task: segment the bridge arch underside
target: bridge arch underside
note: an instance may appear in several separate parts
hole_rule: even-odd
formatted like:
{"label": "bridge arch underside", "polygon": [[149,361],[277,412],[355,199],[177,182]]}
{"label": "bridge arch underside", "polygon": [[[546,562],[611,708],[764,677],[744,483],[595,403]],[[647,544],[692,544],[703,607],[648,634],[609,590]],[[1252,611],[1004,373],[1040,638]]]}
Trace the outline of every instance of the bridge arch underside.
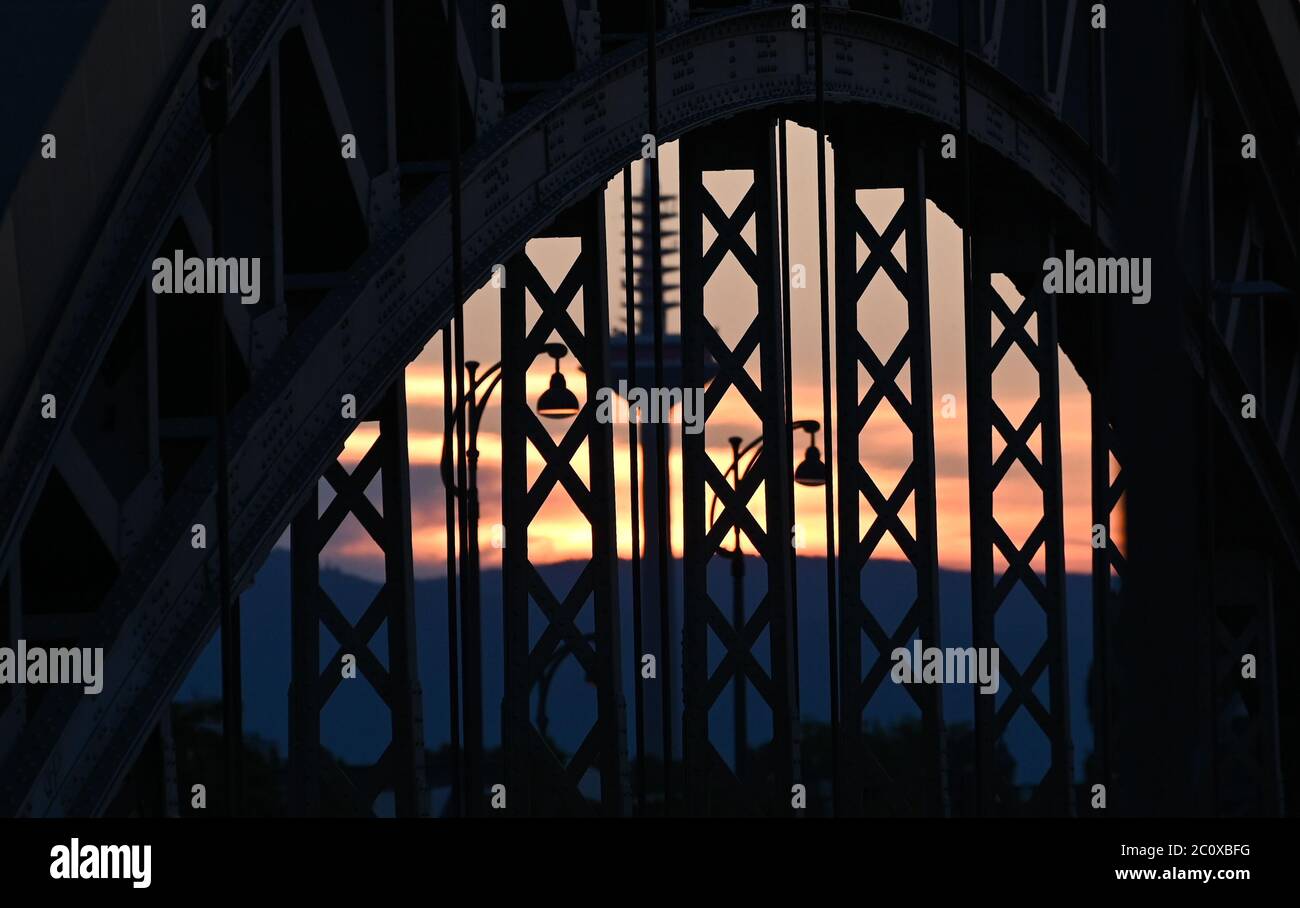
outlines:
{"label": "bridge arch underside", "polygon": [[[359,412],[368,412],[433,335],[447,324],[452,309],[449,209],[445,179],[403,209],[399,223],[370,244],[342,285],[327,295],[285,341],[273,365],[258,376],[231,414],[232,485],[238,502],[230,519],[235,589],[246,586],[354,426],[338,417],[341,394],[356,394]],[[217,624],[215,552],[190,546],[190,526],[214,523],[213,451],[206,448],[100,605],[97,622],[82,644],[106,646],[104,693],[94,699],[53,691],[25,727],[5,766],[4,812],[57,815],[101,812]],[[505,261],[561,213],[597,192],[629,161],[639,157],[644,123],[644,54],[616,52],[500,124],[465,156],[464,255],[469,287],[484,284],[494,263]],[[926,195],[962,224],[960,162],[939,157],[941,139],[959,127],[957,60],[952,46],[896,22],[828,13],[828,37],[856,65],[851,75],[838,71],[828,84],[829,134],[837,160],[853,155],[881,186],[902,184],[918,148],[925,155]],[[1055,236],[1057,248],[1090,246],[1086,145],[996,73],[975,67],[970,78],[970,129],[979,180],[974,189],[975,230],[992,258],[1030,237]],[[661,69],[661,144],[732,118],[788,119],[811,125],[814,95],[807,35],[773,28],[772,14],[759,11],[693,25],[664,38],[660,60],[688,54],[698,64],[688,80]],[[1090,372],[1085,324],[1062,319],[1060,340],[1086,380]],[[1043,263],[1040,256],[1002,268],[1027,294]],[[1001,234],[980,230],[979,212],[997,210]],[[753,65],[739,76],[712,62],[732,56]],[[151,252],[117,304],[134,297]],[[1110,223],[1102,204],[1099,231],[1108,246]],[[850,135],[880,137],[859,144]]]}

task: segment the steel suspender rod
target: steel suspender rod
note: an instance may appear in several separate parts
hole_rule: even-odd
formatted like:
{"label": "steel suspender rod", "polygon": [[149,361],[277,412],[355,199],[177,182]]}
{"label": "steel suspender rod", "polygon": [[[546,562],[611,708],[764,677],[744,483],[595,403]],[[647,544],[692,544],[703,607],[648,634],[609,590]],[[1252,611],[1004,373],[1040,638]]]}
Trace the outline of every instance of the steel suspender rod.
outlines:
{"label": "steel suspender rod", "polygon": [[819,263],[821,338],[821,365],[824,460],[826,464],[825,505],[826,539],[827,601],[831,711],[831,753],[832,811],[834,815],[835,794],[838,775],[840,713],[839,668],[839,638],[836,572],[834,462],[832,415],[829,280],[826,181],[826,125],[824,79],[824,46],[823,0],[817,0],[816,9],[815,48],[819,235]]}
{"label": "steel suspender rod", "polygon": [[[640,496],[638,460],[638,428],[636,419],[628,419],[630,496],[632,607],[634,662],[637,666],[644,649],[642,619]],[[627,375],[629,383],[635,385],[637,381],[637,331],[635,311],[634,258],[632,242],[633,224],[631,211],[632,191],[632,173],[630,164],[623,169],[623,206]],[[645,752],[644,679],[638,667],[634,674],[634,716],[637,747],[635,781],[637,811],[641,816],[645,813],[646,771]]]}
{"label": "steel suspender rod", "polygon": [[[665,309],[660,289],[660,197],[657,130],[657,13],[655,0],[646,0],[646,17],[648,105],[648,131],[655,140],[655,154],[644,161],[649,170],[650,193],[647,201],[648,251],[650,266],[647,270],[647,289],[654,312],[654,371],[656,388],[664,387],[664,361]],[[668,525],[668,486],[667,431],[661,423],[655,429],[660,436],[656,451],[658,474],[661,478],[656,505],[658,513],[658,578],[663,600],[660,604],[660,638],[663,649],[660,658],[662,692],[661,703],[664,769],[664,816],[671,815],[672,795],[673,730],[672,725],[672,651],[668,561],[671,538]]]}

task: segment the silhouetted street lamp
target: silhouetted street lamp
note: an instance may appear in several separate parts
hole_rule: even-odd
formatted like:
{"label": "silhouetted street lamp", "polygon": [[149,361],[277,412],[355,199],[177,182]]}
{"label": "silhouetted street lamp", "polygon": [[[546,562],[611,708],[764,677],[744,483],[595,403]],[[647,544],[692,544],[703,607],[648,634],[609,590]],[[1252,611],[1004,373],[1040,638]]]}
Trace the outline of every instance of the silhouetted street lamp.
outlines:
{"label": "silhouetted street lamp", "polygon": [[[816,434],[820,429],[820,423],[815,420],[799,420],[790,424],[790,432],[801,430],[807,432],[810,437],[810,443],[805,452],[804,458],[796,468],[793,477],[795,482],[801,485],[814,487],[826,485],[827,471],[816,444]],[[729,440],[733,449],[733,464],[728,470],[728,475],[736,474],[734,479],[737,484],[757,461],[763,450],[765,437],[761,436],[743,444],[741,438],[733,436]],[[743,459],[752,453],[752,456],[742,471],[740,466]],[[716,507],[717,499],[715,495],[714,503]],[[713,512],[711,507],[711,520]]]}
{"label": "silhouetted street lamp", "polygon": [[567,354],[567,349],[563,344],[554,343],[545,345],[546,353],[555,358],[555,372],[551,375],[549,388],[539,396],[536,410],[541,416],[558,419],[576,415],[580,408],[578,398],[567,387],[565,379],[560,370],[560,361]]}
{"label": "silhouetted street lamp", "polygon": [[[467,427],[468,459],[467,492],[455,483],[452,472],[450,438],[444,438],[441,460],[442,480],[457,496],[469,500],[469,511],[473,590],[477,593],[478,571],[478,532],[477,460],[479,453],[476,444],[482,417],[491,396],[500,382],[502,362],[498,362],[478,374],[479,362],[471,360],[464,363],[468,374],[468,385],[453,410],[451,424],[453,430],[458,426],[464,410],[468,407],[469,422]],[[555,371],[551,377],[549,388],[539,396],[536,408],[541,416],[557,419],[576,415],[580,408],[578,399],[567,387],[560,371],[560,361],[569,352],[563,344],[554,343],[545,345],[545,352],[555,359]]]}
{"label": "silhouetted street lamp", "polygon": [[[803,459],[793,472],[794,482],[808,487],[823,486],[827,483],[827,469],[815,444],[820,425],[816,420],[803,420],[791,423],[789,431],[803,430],[810,434],[810,443]],[[738,634],[744,626],[744,585],[745,565],[740,543],[740,528],[738,522],[733,522],[733,548],[719,547],[720,551],[731,560],[732,592],[732,624]],[[747,750],[746,686],[742,669],[738,669],[734,679],[735,693],[733,708],[735,770],[738,777],[743,777],[744,756]],[[731,477],[733,490],[738,488],[744,478],[760,457],[764,446],[763,435],[745,444],[738,435],[728,438],[734,459],[723,478]],[[713,525],[718,498],[715,493],[710,509],[710,525]],[[752,454],[748,461],[742,466],[742,460]]]}
{"label": "silhouetted street lamp", "polygon": [[[497,362],[482,372],[478,372],[479,362],[471,360],[464,363],[468,374],[468,385],[453,410],[451,426],[454,431],[468,408],[468,472],[466,489],[462,489],[455,483],[452,472],[450,438],[444,438],[441,460],[442,480],[457,496],[467,500],[469,510],[471,571],[467,578],[477,602],[478,582],[478,526],[477,463],[479,452],[476,444],[482,417],[491,396],[501,381],[501,362]],[[538,397],[537,413],[550,419],[576,415],[580,407],[577,398],[567,387],[560,371],[560,361],[568,352],[564,344],[546,344],[546,353],[555,359],[556,370],[551,377],[550,387]]]}
{"label": "silhouetted street lamp", "polygon": [[[443,484],[465,505],[467,518],[467,542],[464,553],[465,568],[462,623],[464,642],[463,650],[465,737],[470,790],[478,793],[481,787],[477,774],[482,764],[482,701],[480,616],[481,586],[479,543],[480,510],[477,483],[477,439],[483,415],[502,377],[502,362],[497,362],[480,373],[478,360],[465,362],[468,382],[454,408],[443,443],[440,465]],[[554,419],[575,415],[579,409],[577,398],[566,386],[559,370],[560,360],[569,352],[563,344],[546,344],[545,353],[555,358],[556,372],[552,375],[550,388],[538,398],[537,413]],[[467,474],[464,488],[455,483],[452,465],[452,435],[467,414]]]}
{"label": "silhouetted street lamp", "polygon": [[816,421],[809,420],[800,422],[794,424],[793,428],[802,428],[810,434],[810,444],[806,449],[804,459],[795,470],[794,477],[795,482],[801,485],[813,487],[825,486],[827,479],[827,471],[825,463],[821,459],[820,451],[816,446],[816,434],[820,427]]}

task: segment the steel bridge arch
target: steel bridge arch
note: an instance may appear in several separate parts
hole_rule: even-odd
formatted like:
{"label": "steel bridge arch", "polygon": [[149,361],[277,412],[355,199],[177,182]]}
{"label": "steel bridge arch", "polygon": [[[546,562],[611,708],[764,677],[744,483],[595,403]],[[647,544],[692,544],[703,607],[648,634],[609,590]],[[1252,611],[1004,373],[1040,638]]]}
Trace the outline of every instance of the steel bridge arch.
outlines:
{"label": "steel bridge arch", "polygon": [[[303,498],[354,427],[338,417],[339,395],[351,392],[368,409],[448,319],[453,308],[447,182],[441,179],[403,212],[396,226],[371,244],[345,280],[288,339],[231,414],[232,486],[247,504],[230,518],[235,588],[247,586]],[[214,490],[205,484],[183,486],[137,548],[99,610],[94,642],[107,646],[104,695],[90,701],[62,691],[52,693],[9,756],[2,802],[7,813],[54,815],[100,812],[218,621],[213,599],[216,552],[193,550],[187,539],[192,523],[215,521]],[[645,51],[635,43],[595,61],[482,136],[463,161],[466,284],[473,287],[563,210],[599,188],[639,152],[644,127]],[[659,34],[660,144],[723,119],[757,109],[811,104],[815,94],[810,32],[790,29],[787,8],[737,9],[686,22]],[[950,43],[898,21],[828,8],[825,39],[850,66],[828,66],[826,98],[837,106],[902,111],[940,131],[956,132],[959,124],[958,52]],[[990,67],[976,65],[970,73],[970,135],[1071,213],[1081,231],[1088,223],[1087,146],[1046,107]],[[109,306],[81,324],[75,341],[51,345],[53,362],[77,361],[79,397],[147,269],[148,257],[176,212],[164,210],[158,231],[112,287],[94,286],[80,301]],[[300,22],[302,5],[252,0],[231,26],[242,102],[284,34]],[[57,440],[57,428],[31,416],[22,422],[21,465],[9,473],[25,495],[5,498],[22,506],[5,516],[10,547],[34,505]],[[205,151],[194,139],[197,115],[193,95],[161,145],[183,159],[181,182],[196,179]],[[212,475],[214,455],[209,447],[195,464],[190,477]],[[1112,227],[1103,205],[1098,229],[1107,245]],[[61,326],[66,338],[79,313],[68,311]]]}

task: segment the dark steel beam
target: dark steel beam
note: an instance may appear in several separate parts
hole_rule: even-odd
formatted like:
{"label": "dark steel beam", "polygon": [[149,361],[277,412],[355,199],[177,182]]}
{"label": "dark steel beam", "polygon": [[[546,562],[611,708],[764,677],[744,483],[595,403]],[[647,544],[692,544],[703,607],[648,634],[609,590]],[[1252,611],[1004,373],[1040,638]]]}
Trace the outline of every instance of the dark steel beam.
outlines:
{"label": "dark steel beam", "polygon": [[[818,210],[820,341],[823,446],[825,450],[826,482],[824,489],[824,510],[826,545],[825,563],[826,579],[828,643],[827,655],[830,698],[832,816],[837,812],[842,708],[840,692],[842,674],[840,662],[840,603],[837,595],[835,511],[835,474],[845,475],[836,466],[834,445],[835,427],[832,417],[832,366],[828,204],[826,148],[827,135],[824,36],[825,31],[823,1],[817,0],[815,25],[816,143]],[[797,610],[794,614],[796,672],[798,663]],[[794,381],[787,356],[787,384]],[[782,179],[785,179],[783,158]]]}
{"label": "dark steel beam", "polygon": [[[661,711],[662,756],[664,768],[664,816],[672,815],[674,783],[674,744],[673,672],[675,643],[672,638],[672,598],[669,592],[671,548],[668,453],[669,433],[661,421],[653,426],[655,464],[656,550],[657,587],[661,598],[658,604],[659,628],[659,700]],[[665,359],[666,309],[662,284],[660,181],[658,150],[664,139],[659,134],[659,97],[658,28],[656,0],[645,0],[646,47],[647,131],[656,145],[655,153],[642,161],[648,172],[648,215],[645,219],[650,266],[645,271],[650,305],[647,310],[653,312],[654,379],[656,389],[665,387]]]}
{"label": "dark steel beam", "polygon": [[[635,790],[638,813],[644,815],[646,807],[646,763],[645,680],[640,663],[645,654],[643,636],[642,570],[640,497],[641,491],[638,457],[638,420],[628,419],[629,489],[629,517],[631,533],[631,566],[634,675],[634,702],[636,743]],[[638,374],[637,349],[639,330],[636,314],[636,290],[632,206],[632,169],[630,164],[623,169],[623,205],[626,371],[629,383],[633,383]]]}

